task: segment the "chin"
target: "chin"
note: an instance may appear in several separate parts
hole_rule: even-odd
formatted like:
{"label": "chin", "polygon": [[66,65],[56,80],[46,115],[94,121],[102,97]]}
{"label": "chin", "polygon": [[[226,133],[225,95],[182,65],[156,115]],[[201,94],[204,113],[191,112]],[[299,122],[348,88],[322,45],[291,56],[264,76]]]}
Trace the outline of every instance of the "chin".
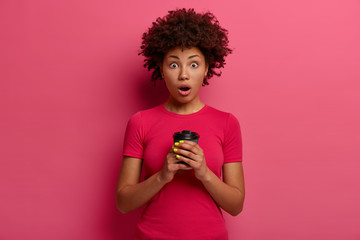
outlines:
{"label": "chin", "polygon": [[193,99],[189,98],[174,98],[175,101],[181,104],[185,104],[189,103],[193,101]]}

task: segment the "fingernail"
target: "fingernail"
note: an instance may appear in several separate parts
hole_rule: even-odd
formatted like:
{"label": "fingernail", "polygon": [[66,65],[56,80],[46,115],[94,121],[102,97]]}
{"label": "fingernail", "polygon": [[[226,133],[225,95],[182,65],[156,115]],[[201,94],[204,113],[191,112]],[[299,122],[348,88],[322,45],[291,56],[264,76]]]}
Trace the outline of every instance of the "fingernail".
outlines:
{"label": "fingernail", "polygon": [[184,141],[182,140],[179,141],[180,143],[184,143]]}
{"label": "fingernail", "polygon": [[175,148],[174,147],[173,151],[176,152],[179,150]]}
{"label": "fingernail", "polygon": [[179,144],[179,142],[175,142],[175,144],[173,145],[178,146]]}
{"label": "fingernail", "polygon": [[180,155],[176,155],[176,158],[180,158]]}

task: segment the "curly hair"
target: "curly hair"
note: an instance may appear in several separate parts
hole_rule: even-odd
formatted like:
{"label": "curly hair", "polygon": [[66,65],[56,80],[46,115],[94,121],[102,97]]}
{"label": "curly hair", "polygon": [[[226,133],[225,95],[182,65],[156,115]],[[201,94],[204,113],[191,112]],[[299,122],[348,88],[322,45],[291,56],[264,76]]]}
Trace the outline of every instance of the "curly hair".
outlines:
{"label": "curly hair", "polygon": [[161,78],[160,66],[162,63],[164,55],[170,50],[179,46],[183,48],[197,47],[204,54],[206,62],[208,66],[208,73],[203,82],[203,86],[208,85],[208,81],[213,75],[220,76],[222,71],[215,71],[215,69],[223,68],[225,64],[225,57],[233,51],[228,46],[228,31],[220,26],[218,21],[212,13],[208,12],[201,14],[195,12],[193,8],[188,10],[184,8],[171,11],[163,18],[157,18],[147,32],[143,33],[142,40],[141,50],[139,54],[145,56],[144,65],[149,71],[154,70],[151,79],[155,83],[156,80]]}

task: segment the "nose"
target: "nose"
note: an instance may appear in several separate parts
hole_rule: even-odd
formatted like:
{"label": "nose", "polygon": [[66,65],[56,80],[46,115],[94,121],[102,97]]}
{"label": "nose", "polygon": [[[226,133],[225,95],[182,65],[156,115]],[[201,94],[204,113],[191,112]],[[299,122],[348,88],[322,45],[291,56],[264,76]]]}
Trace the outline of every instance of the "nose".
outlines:
{"label": "nose", "polygon": [[180,71],[179,78],[179,80],[188,80],[189,78],[189,76],[185,67],[182,67]]}

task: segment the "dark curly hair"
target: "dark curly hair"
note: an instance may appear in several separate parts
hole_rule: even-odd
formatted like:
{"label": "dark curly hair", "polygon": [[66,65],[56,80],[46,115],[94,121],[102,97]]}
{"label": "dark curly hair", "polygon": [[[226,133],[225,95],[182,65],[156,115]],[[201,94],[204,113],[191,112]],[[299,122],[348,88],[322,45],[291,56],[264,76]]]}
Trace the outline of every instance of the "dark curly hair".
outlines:
{"label": "dark curly hair", "polygon": [[208,81],[213,75],[220,76],[222,71],[215,72],[215,68],[223,68],[225,64],[225,56],[233,52],[228,46],[228,40],[227,35],[228,31],[220,26],[218,21],[212,13],[208,12],[201,14],[195,12],[193,8],[188,10],[184,8],[171,11],[163,18],[157,18],[148,31],[143,34],[142,39],[141,52],[138,54],[145,56],[144,67],[150,71],[153,70],[151,81],[155,81],[161,78],[160,66],[162,63],[164,55],[170,50],[178,46],[185,48],[198,47],[204,55],[208,66],[208,73],[203,82],[203,86],[208,85]]}

